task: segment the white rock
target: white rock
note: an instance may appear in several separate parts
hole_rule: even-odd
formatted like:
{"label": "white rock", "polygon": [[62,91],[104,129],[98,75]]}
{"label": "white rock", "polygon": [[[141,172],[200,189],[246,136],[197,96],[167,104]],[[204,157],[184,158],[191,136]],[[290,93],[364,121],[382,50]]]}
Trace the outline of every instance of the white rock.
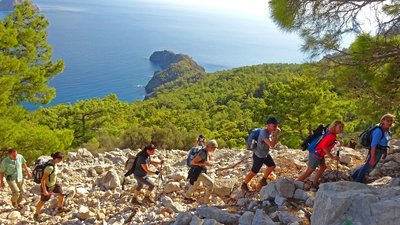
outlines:
{"label": "white rock", "polygon": [[252,222],[254,217],[254,213],[249,211],[245,211],[247,212],[243,213],[239,220],[239,224],[242,225],[252,225]]}
{"label": "white rock", "polygon": [[167,183],[164,187],[165,194],[166,193],[170,193],[174,192],[179,191],[181,190],[180,183],[178,182],[171,182]]}
{"label": "white rock", "polygon": [[288,178],[280,178],[276,183],[276,189],[279,195],[286,198],[292,198],[295,190],[296,188],[293,180]]}
{"label": "white rock", "polygon": [[271,218],[261,209],[257,209],[252,222],[252,225],[275,225],[275,221],[274,223]]}

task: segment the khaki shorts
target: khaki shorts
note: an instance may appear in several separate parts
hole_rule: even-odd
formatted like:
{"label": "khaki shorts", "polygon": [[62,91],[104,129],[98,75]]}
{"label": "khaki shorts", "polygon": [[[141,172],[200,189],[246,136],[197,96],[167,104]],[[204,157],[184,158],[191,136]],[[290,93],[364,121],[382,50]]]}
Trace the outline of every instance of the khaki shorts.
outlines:
{"label": "khaki shorts", "polygon": [[[57,184],[52,187],[47,187],[46,185],[46,190],[49,192],[58,193],[56,194],[61,194],[63,193],[62,188],[59,184]],[[41,190],[41,196],[40,201],[44,202],[48,201],[51,197],[51,195],[47,196],[44,196],[42,193],[42,187]]]}

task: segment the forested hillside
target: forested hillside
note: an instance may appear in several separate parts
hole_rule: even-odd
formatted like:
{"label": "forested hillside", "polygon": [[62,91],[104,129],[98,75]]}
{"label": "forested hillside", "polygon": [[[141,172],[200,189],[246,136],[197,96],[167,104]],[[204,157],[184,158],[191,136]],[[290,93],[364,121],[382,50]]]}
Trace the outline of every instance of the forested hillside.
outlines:
{"label": "forested hillside", "polygon": [[[179,86],[162,86],[157,89],[157,95],[146,100],[129,103],[120,101],[113,93],[102,99],[97,98],[78,101],[73,104],[62,104],[51,107],[43,107],[30,113],[20,105],[24,102],[47,104],[54,96],[54,90],[47,86],[47,81],[63,70],[63,61],[52,62],[51,48],[46,41],[48,23],[42,14],[36,11],[27,1],[16,7],[15,12],[0,22],[0,117],[0,147],[4,150],[11,147],[17,148],[29,159],[57,150],[67,151],[82,145],[94,151],[116,147],[138,148],[149,142],[154,142],[161,148],[187,149],[194,143],[195,137],[202,132],[208,139],[216,138],[221,147],[237,148],[244,147],[244,140],[251,128],[263,126],[267,117],[273,115],[281,121],[282,133],[282,143],[291,147],[298,147],[304,137],[320,123],[326,124],[335,119],[345,120],[346,139],[356,136],[367,127],[379,121],[380,116],[386,113],[392,113],[399,117],[399,64],[395,58],[386,62],[354,65],[351,60],[364,60],[367,55],[368,42],[378,38],[365,35],[360,35],[347,51],[365,52],[365,54],[346,56],[349,63],[338,64],[327,58],[315,63],[298,65],[292,64],[268,64],[244,67],[208,74],[193,83],[182,84],[187,78],[179,80]],[[399,40],[398,35],[391,39],[394,43]],[[327,57],[341,57],[336,54]],[[394,126],[394,135],[398,132]]]}

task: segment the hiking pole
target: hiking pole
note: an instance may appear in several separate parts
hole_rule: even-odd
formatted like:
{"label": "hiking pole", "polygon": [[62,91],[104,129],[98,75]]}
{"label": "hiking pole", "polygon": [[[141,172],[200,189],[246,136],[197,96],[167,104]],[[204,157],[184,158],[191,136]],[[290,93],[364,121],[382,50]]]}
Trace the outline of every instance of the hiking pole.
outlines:
{"label": "hiking pole", "polygon": [[[337,160],[337,164],[336,162],[337,166],[336,177],[336,181],[340,180],[339,179],[339,160]],[[338,149],[337,152],[336,156],[339,157],[339,154],[340,150],[342,147]]]}

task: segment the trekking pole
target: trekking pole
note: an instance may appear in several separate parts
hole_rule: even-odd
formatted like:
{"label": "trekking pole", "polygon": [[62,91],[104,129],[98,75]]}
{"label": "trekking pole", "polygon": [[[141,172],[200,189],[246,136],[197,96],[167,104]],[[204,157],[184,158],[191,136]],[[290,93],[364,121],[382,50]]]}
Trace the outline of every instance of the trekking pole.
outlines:
{"label": "trekking pole", "polygon": [[[337,160],[337,164],[336,162],[337,166],[336,177],[336,181],[340,180],[339,179],[339,160]],[[339,153],[342,147],[340,147],[337,151],[337,152],[336,156],[339,157]]]}

